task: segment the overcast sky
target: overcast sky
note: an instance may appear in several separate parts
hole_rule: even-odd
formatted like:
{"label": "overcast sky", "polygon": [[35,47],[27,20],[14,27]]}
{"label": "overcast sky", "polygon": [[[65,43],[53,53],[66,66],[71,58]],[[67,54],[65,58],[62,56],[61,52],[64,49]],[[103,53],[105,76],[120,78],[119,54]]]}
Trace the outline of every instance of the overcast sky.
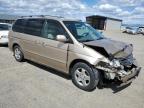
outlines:
{"label": "overcast sky", "polygon": [[53,15],[58,15],[68,17],[85,20],[85,16],[94,15],[102,15],[123,19],[124,23],[131,23],[135,24],[136,23],[140,24],[144,24],[144,0],[0,0],[0,14],[7,14],[26,15],[42,14]]}

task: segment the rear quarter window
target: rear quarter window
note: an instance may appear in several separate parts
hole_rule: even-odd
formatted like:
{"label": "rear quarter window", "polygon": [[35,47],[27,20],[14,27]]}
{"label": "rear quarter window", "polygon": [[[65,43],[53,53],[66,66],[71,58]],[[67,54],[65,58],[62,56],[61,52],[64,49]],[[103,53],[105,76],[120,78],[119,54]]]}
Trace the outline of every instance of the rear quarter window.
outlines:
{"label": "rear quarter window", "polygon": [[18,19],[14,24],[12,28],[13,31],[23,33],[25,27],[26,21],[25,19]]}

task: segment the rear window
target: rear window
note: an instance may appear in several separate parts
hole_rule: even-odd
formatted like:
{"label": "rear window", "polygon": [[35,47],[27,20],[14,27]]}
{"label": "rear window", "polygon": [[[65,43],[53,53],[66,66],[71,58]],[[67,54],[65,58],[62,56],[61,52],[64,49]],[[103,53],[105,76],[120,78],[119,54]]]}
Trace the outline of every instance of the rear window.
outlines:
{"label": "rear window", "polygon": [[43,25],[45,20],[43,19],[18,19],[13,26],[13,31],[17,32],[24,33],[32,35],[39,36],[41,35],[41,31],[43,27]]}

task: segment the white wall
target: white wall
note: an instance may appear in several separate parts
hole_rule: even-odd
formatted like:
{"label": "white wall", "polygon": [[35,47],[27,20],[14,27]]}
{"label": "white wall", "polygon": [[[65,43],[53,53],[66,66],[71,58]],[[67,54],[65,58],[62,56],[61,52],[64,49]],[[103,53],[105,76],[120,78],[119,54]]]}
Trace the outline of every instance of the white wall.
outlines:
{"label": "white wall", "polygon": [[121,26],[121,23],[123,22],[119,21],[110,19],[107,19],[106,24],[106,30],[120,30]]}

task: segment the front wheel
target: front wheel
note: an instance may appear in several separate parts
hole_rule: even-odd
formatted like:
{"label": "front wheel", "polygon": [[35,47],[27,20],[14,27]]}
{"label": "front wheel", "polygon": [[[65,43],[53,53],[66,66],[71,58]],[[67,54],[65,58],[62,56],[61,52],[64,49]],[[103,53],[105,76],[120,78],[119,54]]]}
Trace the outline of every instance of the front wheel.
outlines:
{"label": "front wheel", "polygon": [[23,61],[24,57],[23,53],[20,47],[16,45],[15,47],[14,45],[14,56],[16,60],[16,61],[21,62]]}
{"label": "front wheel", "polygon": [[76,63],[73,67],[71,71],[72,77],[72,82],[79,88],[86,91],[90,91],[94,89],[98,84],[99,80],[99,74],[97,70],[95,68],[91,67],[85,63],[79,62],[80,63]]}

